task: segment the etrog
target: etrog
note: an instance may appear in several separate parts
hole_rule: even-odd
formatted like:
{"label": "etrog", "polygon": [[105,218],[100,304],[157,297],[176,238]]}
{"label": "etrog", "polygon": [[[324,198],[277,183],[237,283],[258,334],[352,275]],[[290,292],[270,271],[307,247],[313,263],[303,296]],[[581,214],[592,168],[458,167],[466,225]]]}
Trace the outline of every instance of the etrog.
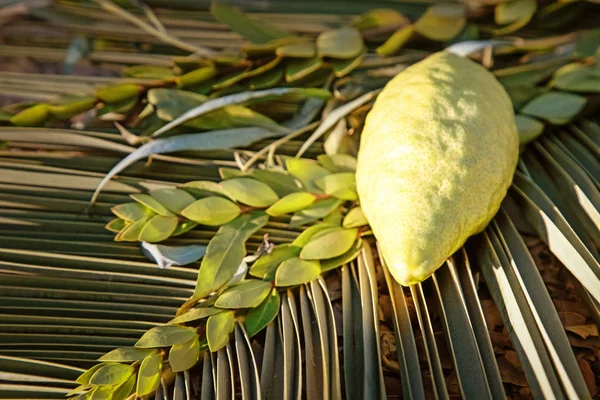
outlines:
{"label": "etrog", "polygon": [[439,52],[407,68],[391,80],[379,95],[367,117],[361,139],[356,178],[361,207],[380,245],[386,263],[395,279],[403,285],[412,285],[427,278],[472,235],[483,230],[496,213],[510,185],[517,164],[519,141],[512,104],[504,89],[491,73],[477,63],[447,52]]}

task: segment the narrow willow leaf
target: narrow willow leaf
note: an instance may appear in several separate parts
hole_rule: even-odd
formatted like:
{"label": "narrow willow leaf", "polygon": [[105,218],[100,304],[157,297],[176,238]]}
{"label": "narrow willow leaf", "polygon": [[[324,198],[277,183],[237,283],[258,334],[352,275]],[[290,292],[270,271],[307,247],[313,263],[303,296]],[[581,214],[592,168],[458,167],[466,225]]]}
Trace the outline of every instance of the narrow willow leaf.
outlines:
{"label": "narrow willow leaf", "polygon": [[157,245],[144,242],[141,245],[143,251],[146,256],[157,264],[159,268],[163,269],[175,265],[173,266],[187,265],[197,261],[204,256],[207,246],[197,245],[177,246]]}
{"label": "narrow willow leaf", "polygon": [[285,165],[288,172],[299,179],[305,187],[306,187],[312,192],[320,193],[321,191],[318,187],[315,182],[320,179],[330,174],[328,170],[319,165],[315,161],[305,159],[287,158],[285,160]]}
{"label": "narrow willow leaf", "polygon": [[254,336],[268,326],[275,318],[278,315],[281,301],[280,296],[276,288],[273,288],[261,304],[248,312],[245,319],[245,327],[250,338]]}
{"label": "narrow willow leaf", "polygon": [[447,41],[455,37],[462,31],[466,24],[466,10],[463,5],[450,3],[441,3],[429,7],[426,11],[416,22],[414,26],[416,32],[432,40],[443,41]]}
{"label": "narrow willow leaf", "polygon": [[328,170],[333,173],[350,172],[355,172],[357,164],[357,159],[351,155],[345,154],[322,154],[317,157],[320,164],[324,166]]}
{"label": "narrow willow leaf", "polygon": [[206,334],[210,351],[213,352],[217,351],[224,347],[229,341],[229,337],[235,326],[235,315],[234,311],[223,311],[209,317],[206,326]]}
{"label": "narrow willow leaf", "polygon": [[[94,108],[96,104],[96,99],[92,97],[90,98],[82,98],[74,101],[70,101],[62,104],[50,106],[50,111],[55,118],[60,119],[67,119],[72,117],[85,111],[90,110]],[[135,97],[132,101],[136,102]]]}
{"label": "narrow willow leaf", "polygon": [[362,238],[358,238],[347,252],[339,256],[331,258],[325,260],[321,260],[321,272],[323,273],[331,270],[346,264],[357,258],[361,251],[362,250],[363,242]]}
{"label": "narrow willow leaf", "polygon": [[363,226],[368,224],[368,222],[362,211],[361,207],[354,207],[348,212],[344,218],[342,225],[345,228],[355,228]]}
{"label": "narrow willow leaf", "polygon": [[347,75],[359,66],[360,66],[364,57],[366,53],[366,47],[357,57],[349,59],[330,59],[329,64],[333,67],[334,75],[339,78]]}
{"label": "narrow willow leaf", "polygon": [[140,160],[153,155],[181,151],[201,150],[205,151],[241,147],[243,147],[266,138],[281,135],[278,131],[262,128],[251,127],[253,128],[240,128],[214,131],[203,133],[178,135],[170,138],[153,140],[143,145],[122,160],[108,172],[98,186],[90,202],[93,205],[104,187],[113,177],[134,163]]}
{"label": "narrow willow leaf", "polygon": [[121,231],[115,236],[115,241],[126,241],[133,242],[137,241],[140,234],[142,230],[151,217],[145,217],[138,220],[128,225]]}
{"label": "narrow willow leaf", "polygon": [[226,24],[234,31],[239,34],[244,38],[254,43],[260,44],[267,43],[273,40],[292,36],[292,34],[270,26],[262,21],[255,20],[236,10],[230,6],[219,1],[212,1],[210,11],[212,16],[220,22]]}
{"label": "narrow willow leaf", "polygon": [[182,184],[179,187],[191,194],[197,198],[202,198],[217,195],[223,197],[228,197],[221,187],[217,182],[207,181],[193,181]]}
{"label": "narrow willow leaf", "polygon": [[268,207],[280,199],[275,192],[267,185],[261,181],[250,178],[235,178],[226,180],[220,183],[221,188],[233,199],[241,203],[254,207],[263,208]]}
{"label": "narrow willow leaf", "polygon": [[147,222],[141,230],[138,239],[140,241],[153,243],[162,241],[168,239],[173,233],[177,227],[178,219],[176,216],[166,216],[156,215]]}
{"label": "narrow willow leaf", "polygon": [[532,141],[542,134],[544,127],[543,123],[540,122],[534,118],[521,114],[517,114],[515,118],[516,123],[519,134],[519,141],[521,145],[528,143]]}
{"label": "narrow willow leaf", "polygon": [[163,205],[150,195],[146,194],[132,194],[129,196],[137,202],[150,209],[155,213],[161,216],[169,217],[175,215],[170,211]]}
{"label": "narrow willow leaf", "polygon": [[282,262],[276,272],[275,283],[277,287],[293,286],[307,283],[319,277],[321,272],[320,264],[319,261],[311,260],[303,260],[297,257],[293,257]]}
{"label": "narrow willow leaf", "polygon": [[588,101],[585,97],[574,94],[561,91],[553,91],[544,93],[536,97],[524,106],[521,110],[522,113],[545,120],[553,124],[561,125],[569,123],[583,108]]}
{"label": "narrow willow leaf", "polygon": [[141,204],[134,202],[125,203],[114,206],[111,210],[115,215],[122,219],[126,221],[133,222],[141,219],[146,217],[150,217],[156,214],[153,211]]}
{"label": "narrow willow leaf", "polygon": [[168,357],[169,364],[173,372],[178,372],[185,371],[193,367],[198,361],[200,353],[200,348],[198,336],[196,336],[188,342],[172,346],[169,352],[169,359]]}
{"label": "narrow willow leaf", "polygon": [[238,269],[245,255],[245,243],[251,235],[264,226],[268,220],[268,216],[261,212],[252,212],[241,216],[228,224],[221,227],[208,245],[206,254],[203,259],[198,274],[198,279],[195,292],[195,297],[201,298],[206,296],[229,282]]}
{"label": "narrow willow leaf", "polygon": [[200,224],[211,226],[219,226],[228,223],[237,217],[241,212],[241,208],[234,203],[222,197],[212,196],[198,200],[191,204],[181,212],[181,215]]}
{"label": "narrow willow leaf", "polygon": [[384,56],[390,56],[395,54],[399,52],[406,42],[413,36],[415,29],[413,25],[406,25],[399,29],[391,36],[380,46],[376,50],[377,53]]}
{"label": "narrow willow leaf", "polygon": [[328,57],[344,59],[357,57],[362,51],[364,46],[362,38],[359,31],[355,28],[347,26],[336,29],[323,32],[317,37],[316,46],[317,44],[318,53],[320,57]]}
{"label": "narrow willow leaf", "polygon": [[280,82],[281,82],[284,76],[284,70],[282,67],[278,67],[262,74],[249,79],[248,83],[250,90],[257,90],[271,88],[275,86]]}
{"label": "narrow willow leaf", "polygon": [[136,396],[139,397],[147,395],[155,391],[159,387],[161,378],[162,366],[162,359],[160,355],[156,354],[152,354],[144,359],[141,364],[138,373],[138,377],[136,389]]}
{"label": "narrow willow leaf", "polygon": [[119,218],[115,218],[105,225],[105,229],[106,229],[112,232],[116,233],[124,229],[127,224],[127,222],[123,219]]}
{"label": "narrow willow leaf", "polygon": [[161,204],[173,213],[180,214],[182,211],[184,209],[196,200],[194,197],[182,189],[169,188],[167,189],[162,189],[150,191],[149,194],[151,196]]}
{"label": "narrow willow leaf", "polygon": [[214,306],[220,308],[238,309],[241,308],[250,308],[257,307],[267,296],[271,288],[271,283],[260,280],[251,280],[243,281],[243,282],[235,286],[225,290],[217,299]]}
{"label": "narrow willow leaf", "polygon": [[114,385],[118,385],[125,382],[134,373],[134,369],[131,365],[115,363],[111,363],[105,365],[96,371],[89,381],[90,385],[100,386],[107,385],[111,386]]}
{"label": "narrow willow leaf", "polygon": [[319,232],[324,230],[329,229],[336,226],[326,223],[320,223],[311,226],[305,229],[292,243],[292,245],[300,248],[304,247],[313,236]]}
{"label": "narrow willow leaf", "polygon": [[263,255],[256,261],[254,263],[249,270],[249,274],[251,275],[267,281],[271,281],[275,279],[275,274],[277,269],[282,262],[292,257],[296,257],[300,254],[301,248],[291,244],[283,244],[277,246],[268,254]]}
{"label": "narrow willow leaf", "polygon": [[254,77],[259,76],[275,68],[280,64],[281,60],[281,58],[277,57],[270,61],[260,66],[249,71],[244,74],[244,79],[250,78]]}
{"label": "narrow willow leaf", "polygon": [[168,79],[173,77],[173,73],[171,69],[167,67],[163,67],[150,65],[136,65],[134,66],[128,67],[123,70],[123,75],[125,76],[143,79]]}
{"label": "narrow willow leaf", "polygon": [[128,398],[133,392],[136,385],[137,378],[137,374],[133,373],[127,381],[116,387],[114,389],[112,397],[112,400],[124,400]]}
{"label": "narrow willow leaf", "polygon": [[313,236],[303,248],[300,254],[300,258],[304,260],[318,260],[327,259],[339,256],[347,252],[355,242],[357,237],[358,232],[356,228],[347,229],[340,227],[321,232]]}
{"label": "narrow willow leaf", "polygon": [[316,54],[316,49],[314,44],[309,42],[305,42],[301,43],[293,43],[277,47],[276,52],[277,56],[282,57],[305,58],[313,58]]}
{"label": "narrow willow leaf", "polygon": [[198,307],[192,309],[181,315],[169,321],[169,324],[180,324],[184,323],[198,320],[206,318],[218,313],[222,311],[222,310],[212,307]]}
{"label": "narrow willow leaf", "polygon": [[292,226],[301,226],[305,224],[310,223],[327,216],[341,205],[342,201],[334,198],[322,200],[316,202],[311,206],[295,213],[292,217],[290,222]]}
{"label": "narrow willow leaf", "polygon": [[191,86],[198,85],[207,81],[214,77],[216,73],[216,68],[212,65],[208,65],[194,70],[182,75],[175,77],[174,80],[177,84],[178,87],[187,87]]}
{"label": "narrow willow leaf", "polygon": [[303,58],[290,60],[286,62],[285,67],[285,80],[288,82],[293,82],[306,77],[312,73],[318,70],[324,64],[322,58],[318,57],[311,58]]}
{"label": "narrow willow leaf", "polygon": [[315,202],[316,198],[313,194],[306,192],[299,192],[295,193],[292,193],[282,198],[269,207],[266,211],[266,213],[272,216],[280,216],[286,214],[295,212],[303,209],[311,205]]}
{"label": "narrow willow leaf", "polygon": [[218,98],[210,100],[194,108],[189,110],[180,116],[159,129],[151,135],[154,137],[158,136],[190,120],[211,112],[233,104],[238,104],[268,97],[288,95],[292,94],[326,99],[330,97],[330,93],[326,90],[311,88],[275,88],[261,91],[251,92],[245,92],[236,94],[228,95]]}
{"label": "narrow willow leaf", "polygon": [[185,343],[197,334],[195,329],[181,326],[163,325],[148,330],[138,341],[135,345],[135,347],[142,348],[151,348],[168,347],[177,344]]}
{"label": "narrow willow leaf", "polygon": [[356,189],[355,174],[352,172],[343,172],[327,175],[314,183],[327,194],[342,200],[347,200],[351,201],[358,200],[358,196]]}
{"label": "narrow willow leaf", "polygon": [[141,88],[142,87],[138,85],[133,83],[127,83],[123,84],[120,84],[103,87],[97,90],[95,94],[102,102],[107,103],[116,103],[128,99],[132,97],[137,96]]}
{"label": "narrow willow leaf", "polygon": [[90,379],[95,373],[95,372],[106,364],[97,364],[86,371],[77,378],[75,382],[79,383],[80,384],[88,384],[90,380]]}
{"label": "narrow willow leaf", "polygon": [[125,347],[119,348],[113,350],[99,358],[98,361],[105,362],[129,362],[140,361],[149,355],[154,353],[157,351],[150,349],[143,349],[132,347]]}

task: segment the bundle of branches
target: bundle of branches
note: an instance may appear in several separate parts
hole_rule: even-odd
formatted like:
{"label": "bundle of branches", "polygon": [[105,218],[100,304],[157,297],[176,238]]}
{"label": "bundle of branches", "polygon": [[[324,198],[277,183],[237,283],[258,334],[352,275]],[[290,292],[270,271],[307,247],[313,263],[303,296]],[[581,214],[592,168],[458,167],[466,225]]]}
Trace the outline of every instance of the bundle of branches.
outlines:
{"label": "bundle of branches", "polygon": [[[532,0],[440,5],[335,2],[269,3],[270,13],[248,15],[220,1],[191,10],[188,2],[19,1],[0,10],[2,37],[0,157],[0,398],[156,399],[353,398],[592,398],[600,381],[600,121],[597,116],[600,87],[600,30],[593,29],[600,7],[592,2],[536,2]],[[520,164],[502,208],[484,232],[472,238],[425,282],[403,288],[390,275],[359,203],[354,176],[359,140],[366,116],[384,85],[406,67],[445,47],[469,57],[491,70],[512,98],[521,145]],[[263,4],[250,2],[246,8],[254,12]]]}

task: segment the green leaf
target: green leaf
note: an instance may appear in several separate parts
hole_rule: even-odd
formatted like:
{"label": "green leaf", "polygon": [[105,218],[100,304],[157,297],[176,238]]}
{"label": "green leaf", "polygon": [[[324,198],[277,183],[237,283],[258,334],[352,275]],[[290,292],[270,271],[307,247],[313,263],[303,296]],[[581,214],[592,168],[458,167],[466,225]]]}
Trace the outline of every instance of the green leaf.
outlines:
{"label": "green leaf", "polygon": [[600,42],[600,27],[595,29],[589,29],[579,32],[575,44],[575,54],[579,57],[588,57],[593,56],[599,54]]}
{"label": "green leaf", "polygon": [[376,49],[377,53],[384,56],[388,56],[393,55],[399,52],[406,42],[413,36],[415,29],[413,25],[406,25],[397,30],[394,34],[387,39],[385,43],[384,43]]}
{"label": "green leaf", "polygon": [[233,199],[239,202],[253,207],[257,207],[261,208],[268,207],[280,199],[275,192],[266,184],[258,180],[250,178],[235,178],[226,180],[220,183],[221,188]]}
{"label": "green leaf", "polygon": [[144,359],[141,364],[139,370],[136,391],[136,396],[141,397],[149,394],[153,392],[158,388],[161,379],[162,365],[162,359],[160,355],[156,354],[152,354]]}
{"label": "green leaf", "polygon": [[98,386],[107,385],[118,385],[125,382],[134,372],[134,369],[131,365],[115,363],[104,365],[104,366],[97,370],[91,378],[89,382],[92,385]]}
{"label": "green leaf", "polygon": [[537,4],[536,0],[515,0],[498,4],[495,9],[495,20],[498,25],[511,24],[509,25],[494,31],[495,35],[502,35],[514,32],[528,24],[534,15],[537,8]]}
{"label": "green leaf", "polygon": [[344,59],[357,57],[363,51],[364,45],[360,32],[354,27],[345,26],[340,28],[326,31],[319,34],[316,43],[319,57],[328,57]]}
{"label": "green leaf", "polygon": [[314,182],[331,173],[328,170],[319,165],[315,162],[311,160],[294,158],[284,158],[285,165],[288,172],[299,179],[302,183],[305,186],[312,192],[322,193],[322,192]]}
{"label": "green leaf", "polygon": [[112,400],[124,400],[128,398],[132,393],[135,387],[137,379],[137,374],[133,373],[127,381],[116,387],[114,389]]}
{"label": "green leaf", "polygon": [[[85,111],[90,110],[94,108],[96,104],[96,99],[92,97],[86,97],[73,101],[69,101],[61,104],[55,105],[50,105],[50,111],[56,119],[67,119],[72,117]],[[133,102],[135,103],[137,99],[133,98]]]}
{"label": "green leaf", "polygon": [[89,399],[92,400],[112,400],[112,396],[114,387],[110,386],[97,386],[89,392],[87,393],[90,395]]}
{"label": "green leaf", "polygon": [[256,170],[252,172],[251,176],[269,185],[275,192],[278,196],[282,197],[295,192],[302,190],[302,185],[296,178],[285,171],[261,170]]}
{"label": "green leaf", "polygon": [[183,75],[174,78],[174,80],[177,84],[178,87],[186,87],[198,85],[204,83],[212,78],[216,75],[216,69],[213,65],[210,65],[198,68]]}
{"label": "green leaf", "polygon": [[10,123],[16,126],[37,126],[41,125],[47,121],[50,117],[50,107],[46,104],[37,104],[22,111],[15,115],[10,118]]}
{"label": "green leaf", "polygon": [[556,71],[550,84],[554,88],[568,91],[579,92],[600,92],[600,74],[594,70],[600,71],[600,69],[596,64],[595,68],[578,63],[573,63],[565,66]]}
{"label": "green leaf", "polygon": [[140,361],[149,355],[154,353],[157,351],[150,349],[143,349],[132,347],[125,347],[119,348],[113,350],[99,358],[98,360],[104,362],[129,362]]}
{"label": "green leaf", "polygon": [[108,223],[106,224],[105,229],[109,230],[109,231],[117,233],[126,227],[127,223],[126,221],[120,218],[115,218]]}
{"label": "green leaf", "polygon": [[586,98],[578,95],[560,91],[553,91],[544,93],[536,97],[528,103],[521,109],[521,113],[542,119],[554,124],[560,125],[569,123],[584,107],[587,102]]}
{"label": "green leaf", "polygon": [[126,241],[133,242],[138,241],[138,238],[142,230],[151,217],[145,217],[138,220],[128,225],[120,232],[115,236],[114,241]]}
{"label": "green leaf", "polygon": [[273,288],[268,295],[260,305],[250,310],[247,314],[245,320],[245,327],[249,337],[252,337],[261,331],[274,320],[278,314],[281,300],[276,288]]}
{"label": "green leaf", "polygon": [[311,226],[304,230],[292,243],[293,246],[300,248],[304,247],[313,236],[318,233],[327,229],[333,228],[335,226],[328,223],[320,223]]}
{"label": "green leaf", "polygon": [[327,194],[342,200],[346,200],[353,201],[358,199],[358,195],[356,189],[355,174],[352,172],[344,172],[328,175],[327,175],[316,182],[317,186],[319,187]]}
{"label": "green leaf", "polygon": [[345,228],[355,228],[363,226],[369,224],[365,217],[361,207],[354,207],[348,212],[344,218],[342,225]]}
{"label": "green leaf", "polygon": [[218,313],[222,311],[222,310],[212,307],[198,307],[192,309],[181,315],[169,321],[169,324],[180,324],[206,318]]}
{"label": "green leaf", "polygon": [[154,66],[150,65],[136,65],[124,69],[123,74],[125,76],[143,79],[161,79],[165,80],[174,77],[171,69],[167,67]]}
{"label": "green leaf", "polygon": [[227,197],[227,194],[223,190],[220,185],[216,182],[208,181],[191,181],[178,186],[183,189],[197,198],[200,198],[218,195],[218,196]]}
{"label": "green leaf", "polygon": [[320,261],[321,265],[321,273],[324,273],[348,263],[356,258],[360,253],[362,249],[363,242],[363,238],[358,238],[348,251],[341,255],[336,257]]}
{"label": "green leaf", "polygon": [[196,336],[188,342],[172,346],[169,352],[169,359],[168,357],[169,364],[173,372],[179,372],[188,370],[194,366],[198,361],[200,353],[200,349],[198,336]]}
{"label": "green leaf", "polygon": [[210,196],[196,201],[183,210],[181,213],[184,217],[201,224],[211,226],[219,226],[228,223],[237,217],[241,212],[240,208],[234,203],[222,197]]}
{"label": "green leaf", "polygon": [[282,198],[275,203],[266,210],[266,213],[272,216],[278,216],[283,215],[288,213],[292,213],[303,209],[311,205],[315,202],[316,198],[313,194],[305,192],[298,192],[296,193],[292,193]]}
{"label": "green leaf", "polygon": [[432,40],[441,41],[446,41],[450,40],[456,36],[462,31],[466,24],[466,10],[463,5],[455,3],[441,3],[430,6],[422,16],[418,19],[414,25],[415,31],[424,36]]}
{"label": "green leaf", "polygon": [[166,216],[156,215],[147,222],[142,229],[138,238],[139,241],[154,243],[168,239],[174,232],[178,224],[178,220],[177,216]]}
{"label": "green leaf", "polygon": [[126,221],[132,222],[137,221],[143,218],[148,217],[155,215],[153,211],[141,204],[136,202],[126,203],[120,204],[111,208],[112,213],[118,217]]}
{"label": "green leaf", "polygon": [[76,380],[76,382],[82,384],[82,385],[87,384],[89,383],[90,379],[95,373],[95,372],[106,364],[97,364],[89,369],[79,376]]}
{"label": "green leaf", "polygon": [[303,248],[300,254],[300,258],[304,260],[318,260],[327,259],[339,256],[343,254],[349,250],[355,242],[358,234],[357,228],[346,229],[341,227],[337,227],[324,231],[320,232],[313,236]]}
{"label": "green leaf", "polygon": [[293,82],[306,77],[312,73],[320,69],[323,64],[323,60],[319,57],[315,57],[311,58],[293,59],[286,62],[285,69],[285,80],[288,82]]}
{"label": "green leaf", "polygon": [[403,15],[399,12],[393,9],[374,9],[366,12],[357,17],[351,24],[360,31],[366,31],[382,27],[401,25],[410,23],[410,21]]}
{"label": "green leaf", "polygon": [[[179,221],[177,227],[171,236],[173,237],[184,234],[185,233],[195,228],[198,224],[198,223],[192,221],[186,220],[182,220],[184,221]],[[185,264],[180,264],[183,265]]]}
{"label": "green leaf", "polygon": [[316,49],[313,43],[309,42],[305,42],[301,43],[292,43],[277,47],[276,51],[276,55],[279,57],[308,58],[313,58],[316,54]]}
{"label": "green leaf", "polygon": [[326,216],[332,212],[341,205],[342,201],[333,197],[328,199],[322,200],[316,202],[311,206],[295,213],[292,217],[290,222],[292,226],[301,226],[313,222]]}
{"label": "green leaf", "polygon": [[96,95],[102,102],[107,103],[116,103],[137,96],[141,88],[142,87],[138,85],[133,83],[127,83],[123,84],[120,84],[103,87],[96,90]]}
{"label": "green leaf", "polygon": [[215,352],[225,346],[229,341],[229,334],[233,331],[235,324],[235,315],[234,311],[224,311],[209,317],[206,326],[206,334],[209,348],[211,352]]}
{"label": "green leaf", "polygon": [[311,260],[303,260],[297,257],[295,257],[287,260],[282,263],[277,270],[275,279],[275,283],[277,287],[293,286],[307,283],[319,277],[321,273],[321,270],[319,261]]}
{"label": "green leaf", "polygon": [[196,330],[192,328],[180,326],[168,325],[164,325],[155,327],[147,331],[138,341],[135,345],[135,347],[142,348],[151,348],[168,347],[177,344],[185,343],[186,342],[196,335]]}
{"label": "green leaf", "polygon": [[525,144],[530,142],[535,139],[540,135],[541,135],[544,129],[544,125],[540,122],[534,118],[526,116],[527,115],[517,114],[515,118],[516,123],[519,135],[519,140],[520,144]]}
{"label": "green leaf", "polygon": [[264,226],[268,220],[268,216],[261,212],[252,212],[241,216],[220,228],[210,242],[207,248],[206,254],[203,259],[198,274],[198,278],[194,297],[200,298],[204,297],[226,284],[235,274],[246,253],[245,247],[245,243],[251,235]]}
{"label": "green leaf", "polygon": [[277,85],[283,79],[284,75],[284,68],[276,68],[267,72],[249,79],[248,83],[250,90],[255,90],[271,88]]}
{"label": "green leaf", "polygon": [[260,44],[269,42],[276,39],[289,37],[294,35],[270,26],[262,21],[255,20],[236,10],[230,6],[217,1],[212,1],[210,11],[212,16],[220,22],[229,26],[234,31],[246,39],[254,43]]}
{"label": "green leaf", "polygon": [[168,188],[169,189],[162,189],[150,191],[149,194],[161,204],[169,210],[174,213],[179,214],[188,206],[193,203],[196,199],[191,195],[182,189]]}
{"label": "green leaf", "polygon": [[333,67],[334,75],[339,78],[347,75],[360,65],[364,57],[367,52],[365,48],[357,57],[349,59],[333,59],[328,62]]}
{"label": "green leaf", "polygon": [[266,254],[262,256],[257,260],[254,263],[249,270],[249,274],[267,281],[271,281],[275,279],[275,274],[278,267],[282,262],[290,258],[299,256],[301,248],[291,244],[283,244],[275,247],[270,254]]}
{"label": "green leaf", "polygon": [[250,279],[252,280],[247,280],[233,287],[226,289],[217,299],[214,305],[219,308],[239,309],[240,308],[252,308],[258,306],[265,298],[268,294],[271,288],[271,284],[266,281]]}

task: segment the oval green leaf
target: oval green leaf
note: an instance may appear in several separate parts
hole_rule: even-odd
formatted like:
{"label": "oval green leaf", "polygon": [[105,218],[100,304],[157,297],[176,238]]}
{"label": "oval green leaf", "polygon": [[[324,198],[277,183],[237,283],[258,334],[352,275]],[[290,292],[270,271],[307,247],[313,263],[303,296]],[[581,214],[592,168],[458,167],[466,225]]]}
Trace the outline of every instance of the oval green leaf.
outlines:
{"label": "oval green leaf", "polygon": [[138,239],[140,241],[153,243],[162,241],[168,239],[175,231],[178,224],[178,219],[176,215],[168,216],[156,215],[147,222],[141,230]]}
{"label": "oval green leaf", "polygon": [[120,204],[111,208],[112,213],[118,217],[126,221],[133,222],[137,221],[143,218],[155,215],[155,213],[150,209],[139,203],[135,202],[126,203]]}
{"label": "oval green leaf", "polygon": [[222,197],[212,196],[198,200],[191,204],[181,212],[183,216],[193,221],[204,225],[213,226],[217,226],[225,224],[236,218],[241,212],[240,207],[231,201]]}
{"label": "oval green leaf", "polygon": [[261,208],[268,207],[280,199],[275,192],[266,184],[258,180],[250,178],[235,178],[233,179],[226,180],[220,183],[221,188],[232,198],[239,202],[253,207],[257,207]]}
{"label": "oval green leaf", "polygon": [[346,59],[356,57],[363,51],[364,44],[359,31],[353,27],[346,26],[340,28],[323,32],[317,37],[317,46],[319,57],[328,57]]}
{"label": "oval green leaf", "polygon": [[145,206],[153,211],[157,214],[163,216],[174,216],[174,214],[170,211],[162,204],[154,198],[148,194],[131,194],[130,197],[139,203]]}
{"label": "oval green leaf", "polygon": [[129,362],[140,361],[149,355],[154,353],[157,351],[150,349],[143,349],[132,347],[125,347],[119,348],[113,350],[99,358],[98,360],[104,362]]}
{"label": "oval green leaf", "polygon": [[161,379],[162,365],[162,359],[160,355],[156,354],[152,354],[144,359],[141,364],[138,373],[138,377],[136,389],[136,396],[139,397],[147,395],[153,392],[158,388]]}
{"label": "oval green leaf", "polygon": [[92,385],[100,386],[109,385],[109,386],[118,385],[125,382],[134,373],[134,369],[131,365],[115,363],[111,363],[103,366],[94,373],[89,382]]}
{"label": "oval green leaf", "polygon": [[414,26],[416,32],[432,40],[442,41],[446,41],[451,39],[458,35],[463,29],[466,24],[466,10],[463,5],[456,3],[440,3],[429,7],[426,11],[417,21]]}
{"label": "oval green leaf", "polygon": [[299,257],[304,260],[318,260],[327,259],[339,256],[345,253],[351,248],[357,237],[358,232],[356,228],[347,229],[340,227],[322,232],[312,237],[302,250]]}
{"label": "oval green leaf", "polygon": [[300,285],[312,281],[320,276],[321,270],[319,261],[313,260],[305,260],[295,257],[282,262],[277,270],[275,280],[276,286],[280,287]]}
{"label": "oval green leaf", "polygon": [[151,348],[168,347],[177,344],[185,343],[197,334],[195,329],[181,326],[163,325],[151,329],[142,336],[135,345],[135,347],[144,348]]}
{"label": "oval green leaf", "polygon": [[149,194],[161,204],[173,213],[179,214],[183,212],[181,211],[197,200],[187,192],[181,189],[171,188],[167,189],[162,189],[150,191]]}
{"label": "oval green leaf", "polygon": [[315,183],[325,192],[325,193],[339,199],[353,201],[358,199],[356,188],[355,174],[352,172],[343,172],[325,176]]}
{"label": "oval green leaf", "polygon": [[311,205],[315,202],[316,198],[313,194],[306,192],[298,192],[296,193],[292,193],[282,198],[275,203],[266,210],[266,213],[272,216],[278,216],[283,215],[288,213],[292,213],[303,209]]}
{"label": "oval green leaf", "polygon": [[173,372],[185,371],[193,367],[198,362],[200,351],[199,340],[197,335],[193,339],[188,342],[181,344],[172,346],[169,353],[169,364]]}
{"label": "oval green leaf", "polygon": [[251,279],[253,280],[248,280],[226,290],[218,297],[214,305],[219,308],[237,309],[244,308],[250,308],[258,306],[265,298],[268,294],[271,288],[270,283],[265,281]]}
{"label": "oval green leaf", "polygon": [[252,337],[264,329],[269,323],[275,319],[279,311],[280,305],[280,297],[277,289],[273,288],[263,302],[259,306],[252,309],[247,313],[245,320],[245,327],[249,337]]}
{"label": "oval green leaf", "polygon": [[368,221],[367,221],[361,208],[359,207],[354,207],[348,212],[344,218],[342,225],[345,228],[355,228],[363,226],[368,225]]}
{"label": "oval green leaf", "polygon": [[545,120],[553,124],[560,125],[569,123],[584,107],[588,100],[583,96],[561,91],[550,91],[542,94],[536,97],[528,103],[521,109],[521,113],[525,114]]}
{"label": "oval green leaf", "polygon": [[235,315],[234,311],[224,311],[208,318],[206,329],[206,334],[209,348],[211,352],[215,352],[225,346],[229,341],[229,334],[233,331],[235,324]]}
{"label": "oval green leaf", "polygon": [[205,318],[218,313],[222,311],[222,310],[212,307],[197,307],[199,308],[194,308],[179,316],[170,321],[169,320],[169,324],[176,324],[189,322]]}
{"label": "oval green leaf", "polygon": [[133,373],[128,380],[115,388],[114,389],[112,400],[125,400],[133,393],[137,379],[137,374]]}
{"label": "oval green leaf", "polygon": [[270,254],[266,254],[260,257],[251,267],[249,271],[249,274],[267,281],[275,280],[275,274],[278,267],[282,262],[292,257],[296,257],[300,254],[301,248],[292,244],[283,244],[275,247]]}
{"label": "oval green leaf", "polygon": [[351,155],[345,154],[322,154],[317,157],[320,164],[324,166],[328,170],[332,173],[349,172],[355,172],[357,165],[357,159]]}

